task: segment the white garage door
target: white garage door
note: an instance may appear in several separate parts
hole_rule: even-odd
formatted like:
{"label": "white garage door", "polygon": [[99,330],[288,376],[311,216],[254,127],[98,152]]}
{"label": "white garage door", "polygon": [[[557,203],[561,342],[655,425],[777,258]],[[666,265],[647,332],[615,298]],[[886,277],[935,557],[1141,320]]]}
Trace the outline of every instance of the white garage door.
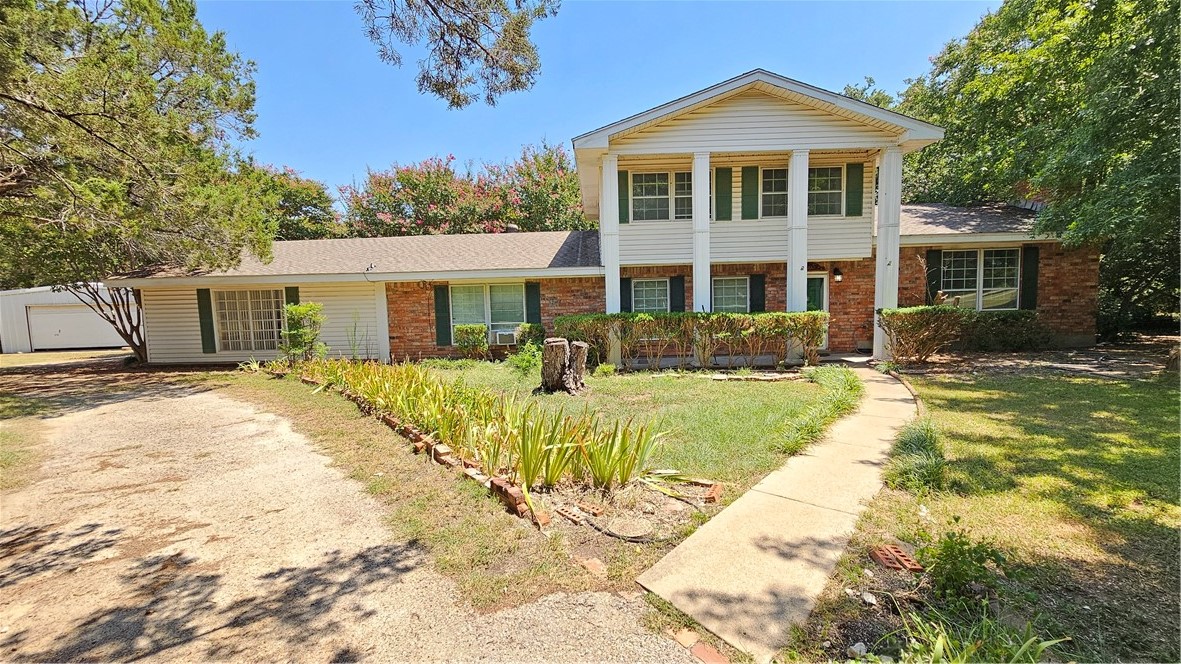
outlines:
{"label": "white garage door", "polygon": [[27,307],[30,339],[33,350],[80,348],[119,347],[126,345],[110,324],[83,304],[75,305],[40,305]]}

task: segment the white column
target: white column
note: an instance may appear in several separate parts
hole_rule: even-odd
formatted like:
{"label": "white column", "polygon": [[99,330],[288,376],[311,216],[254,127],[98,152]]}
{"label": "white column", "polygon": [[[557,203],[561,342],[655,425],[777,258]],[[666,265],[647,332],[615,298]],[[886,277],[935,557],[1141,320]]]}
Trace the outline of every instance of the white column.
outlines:
{"label": "white column", "polygon": [[809,150],[794,150],[791,155],[788,174],[788,206],[789,238],[788,257],[786,275],[786,302],[788,311],[805,311],[807,307],[807,194]]}
{"label": "white column", "polygon": [[879,179],[876,236],[875,303],[873,357],[880,360],[889,359],[883,330],[878,326],[878,309],[896,307],[898,300],[901,197],[902,189],[902,154],[899,147],[893,146],[884,149],[879,159]]}
{"label": "white column", "polygon": [[600,252],[605,274],[606,313],[619,313],[621,308],[620,291],[619,239],[619,226],[618,155],[608,153],[602,157],[599,216]]}
{"label": "white column", "polygon": [[386,363],[391,362],[390,336],[387,295],[385,282],[376,282],[375,289],[376,323],[378,328],[376,332],[378,345],[377,352],[377,359],[381,362]]}
{"label": "white column", "polygon": [[693,154],[692,177],[693,245],[693,295],[692,310],[699,312],[712,310],[711,281],[710,230],[710,152],[698,152]]}

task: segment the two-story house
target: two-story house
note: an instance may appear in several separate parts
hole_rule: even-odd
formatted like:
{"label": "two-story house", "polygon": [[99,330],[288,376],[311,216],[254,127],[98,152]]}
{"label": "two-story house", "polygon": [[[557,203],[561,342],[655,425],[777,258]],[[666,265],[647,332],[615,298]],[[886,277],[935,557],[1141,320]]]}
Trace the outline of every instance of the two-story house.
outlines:
{"label": "two-story house", "polygon": [[434,236],[277,242],[269,264],[247,256],[237,269],[203,274],[166,274],[108,282],[141,289],[150,363],[232,362],[275,355],[285,301],[322,301],[328,321],[323,337],[334,355],[401,360],[454,354],[454,326],[469,323],[488,324],[492,342],[507,341],[520,322],[551,324],[556,316],[574,313],[637,311],[800,311],[819,308],[830,312],[828,347],[833,352],[868,351],[882,358],[885,341],[873,321],[876,308],[918,304],[940,289],[965,306],[985,310],[1035,309],[1065,344],[1093,342],[1098,288],[1098,253],[1091,249],[1066,249],[1053,239],[1033,237],[1033,212],[1009,207],[902,206],[902,157],[943,137],[939,127],[759,69],[575,138],[573,144],[586,214],[599,222],[599,231]]}

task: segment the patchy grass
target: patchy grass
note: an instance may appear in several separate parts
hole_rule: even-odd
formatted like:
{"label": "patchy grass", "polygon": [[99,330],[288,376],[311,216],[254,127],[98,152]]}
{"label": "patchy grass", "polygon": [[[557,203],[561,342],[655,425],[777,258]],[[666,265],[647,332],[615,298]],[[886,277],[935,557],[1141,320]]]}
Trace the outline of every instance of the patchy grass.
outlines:
{"label": "patchy grass", "polygon": [[99,359],[126,358],[132,357],[130,349],[124,348],[122,349],[103,349],[68,351],[41,351],[26,353],[16,353],[0,354],[0,368],[61,364],[61,363],[87,361]]}
{"label": "patchy grass", "polygon": [[50,413],[51,409],[42,401],[14,394],[0,393],[0,459],[0,491],[5,491],[23,486],[31,479],[40,457],[38,447],[42,439],[42,425],[39,418]]}
{"label": "patchy grass", "polygon": [[1032,375],[988,377],[929,377],[914,380],[947,447],[949,490],[919,497],[898,491],[884,491],[863,516],[849,554],[823,596],[805,637],[792,648],[802,658],[824,657],[816,643],[829,638],[838,649],[898,626],[887,613],[844,598],[843,586],[894,593],[904,598],[925,590],[908,580],[892,587],[880,571],[874,579],[861,574],[869,546],[900,540],[915,545],[925,530],[936,537],[956,515],[977,539],[990,541],[1006,554],[1018,573],[1004,582],[1000,598],[1002,619],[1018,626],[1030,620],[1041,638],[1069,636],[1072,640],[1054,647],[1055,658],[1088,661],[1181,660],[1179,641],[1179,548],[1181,468],[1178,389],[1175,379],[1121,380]]}
{"label": "patchy grass", "polygon": [[[671,468],[690,475],[713,479],[728,484],[726,496],[732,500],[785,461],[784,447],[798,419],[810,409],[823,403],[827,391],[819,385],[805,381],[761,382],[711,380],[708,374],[666,372],[587,376],[588,393],[579,397],[559,394],[531,397],[545,408],[573,413],[589,408],[608,420],[651,420],[668,433],[653,455],[653,463],[659,468]],[[442,375],[473,386],[526,396],[540,380],[539,375],[521,379],[502,363],[466,362],[457,366],[435,362],[431,366]]]}

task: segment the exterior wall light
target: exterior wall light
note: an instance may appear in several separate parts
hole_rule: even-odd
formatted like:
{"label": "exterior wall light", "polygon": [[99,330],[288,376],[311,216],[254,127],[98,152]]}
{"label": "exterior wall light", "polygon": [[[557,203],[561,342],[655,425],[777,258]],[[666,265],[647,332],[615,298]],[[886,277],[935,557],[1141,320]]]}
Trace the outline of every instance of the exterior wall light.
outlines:
{"label": "exterior wall light", "polygon": [[834,268],[832,272],[833,279],[835,283],[841,283],[843,280],[843,274],[839,268]]}

